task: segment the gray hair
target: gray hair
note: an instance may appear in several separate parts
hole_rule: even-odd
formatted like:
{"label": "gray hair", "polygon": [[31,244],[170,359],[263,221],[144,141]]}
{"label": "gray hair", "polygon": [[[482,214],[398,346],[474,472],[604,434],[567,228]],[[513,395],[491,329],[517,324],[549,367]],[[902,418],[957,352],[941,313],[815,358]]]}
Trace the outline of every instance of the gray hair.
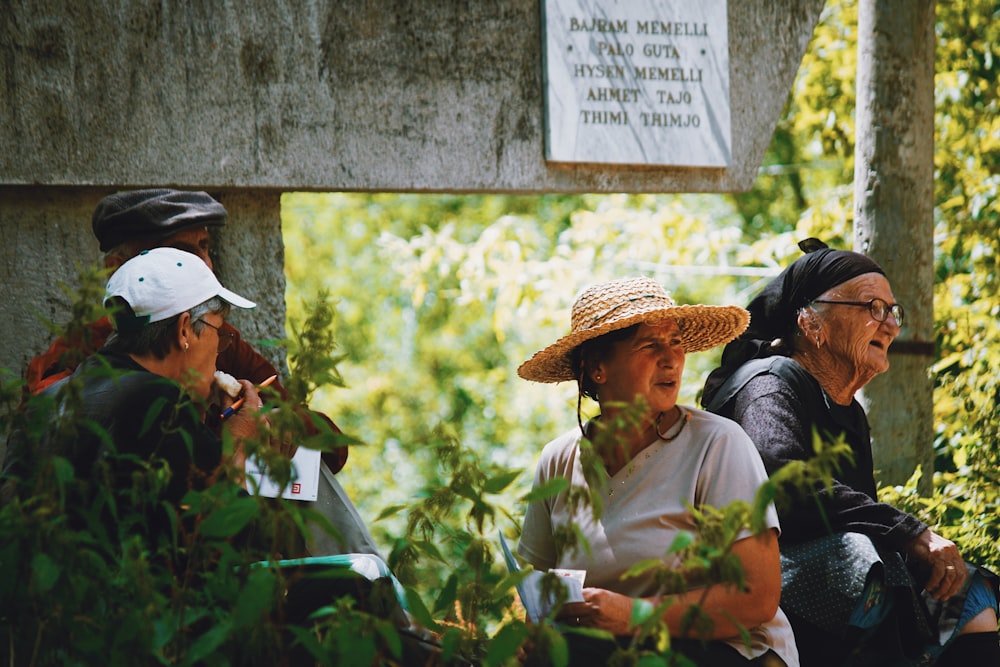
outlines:
{"label": "gray hair", "polygon": [[[148,324],[137,331],[127,333],[115,330],[109,337],[105,347],[115,352],[144,356],[150,354],[161,360],[170,353],[175,329],[181,315],[179,314],[168,319]],[[231,309],[230,304],[220,297],[213,297],[187,311],[191,316],[193,332],[199,337],[206,326],[200,319],[203,315],[211,313],[226,317]],[[119,299],[115,307],[131,310],[127,303]]]}

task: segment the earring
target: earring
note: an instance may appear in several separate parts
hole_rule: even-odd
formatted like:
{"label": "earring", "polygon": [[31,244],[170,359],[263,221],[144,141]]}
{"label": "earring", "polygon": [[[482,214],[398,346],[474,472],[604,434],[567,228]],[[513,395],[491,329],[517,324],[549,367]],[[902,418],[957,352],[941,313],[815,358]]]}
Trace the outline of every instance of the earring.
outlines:
{"label": "earring", "polygon": [[601,381],[602,377],[602,375],[599,371],[598,373],[596,373],[594,377],[595,381]]}
{"label": "earring", "polygon": [[818,350],[821,346],[820,339],[818,335],[815,338],[815,343]]}
{"label": "earring", "polygon": [[186,352],[189,348],[189,344],[186,340],[184,343],[184,349]]}

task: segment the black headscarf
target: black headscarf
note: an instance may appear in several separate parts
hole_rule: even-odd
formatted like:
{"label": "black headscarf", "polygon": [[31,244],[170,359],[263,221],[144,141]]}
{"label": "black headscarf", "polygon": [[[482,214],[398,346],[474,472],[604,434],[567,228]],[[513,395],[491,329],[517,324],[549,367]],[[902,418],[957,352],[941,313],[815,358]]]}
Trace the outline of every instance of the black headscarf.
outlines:
{"label": "black headscarf", "polygon": [[886,273],[879,265],[867,256],[856,252],[831,249],[819,240],[811,238],[798,243],[806,254],[787,267],[755,296],[746,308],[751,314],[750,327],[737,339],[725,346],[722,357],[722,365],[709,375],[702,395],[702,404],[707,405],[721,385],[747,360],[788,353],[789,346],[775,346],[771,343],[777,339],[790,340],[797,328],[798,311],[828,290],[858,276],[869,273]]}

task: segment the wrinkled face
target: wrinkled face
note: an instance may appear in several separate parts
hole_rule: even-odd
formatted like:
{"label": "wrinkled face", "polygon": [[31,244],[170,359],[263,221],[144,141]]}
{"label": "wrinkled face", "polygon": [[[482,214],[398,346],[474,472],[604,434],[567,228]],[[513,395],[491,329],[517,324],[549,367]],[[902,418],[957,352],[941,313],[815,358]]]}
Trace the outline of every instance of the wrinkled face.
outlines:
{"label": "wrinkled face", "polygon": [[223,324],[224,318],[215,313],[206,313],[198,318],[211,326],[203,327],[200,335],[194,334],[188,337],[189,348],[184,351],[188,377],[187,382],[189,391],[202,398],[207,399],[211,392],[219,346],[219,332],[215,329]]}
{"label": "wrinkled face", "polygon": [[664,323],[653,326],[642,323],[632,338],[615,342],[606,358],[597,365],[596,370],[601,376],[601,380],[594,379],[600,386],[599,393],[602,404],[608,401],[632,403],[639,396],[643,396],[653,413],[666,412],[677,404],[685,358],[685,353],[676,321],[669,320]]}
{"label": "wrinkled face", "polygon": [[195,254],[203,260],[210,269],[214,268],[209,252],[211,243],[207,227],[193,227],[181,230],[171,235],[159,243],[158,247],[170,247]]}
{"label": "wrinkled face", "polygon": [[[889,314],[884,322],[877,322],[867,307],[838,304],[817,304],[824,333],[824,351],[833,357],[834,363],[843,370],[869,379],[889,368],[887,352],[892,342],[900,333],[900,327],[894,316]],[[877,273],[868,273],[852,279],[826,292],[820,300],[866,302],[879,297],[889,304],[895,303],[889,283],[884,275]]]}

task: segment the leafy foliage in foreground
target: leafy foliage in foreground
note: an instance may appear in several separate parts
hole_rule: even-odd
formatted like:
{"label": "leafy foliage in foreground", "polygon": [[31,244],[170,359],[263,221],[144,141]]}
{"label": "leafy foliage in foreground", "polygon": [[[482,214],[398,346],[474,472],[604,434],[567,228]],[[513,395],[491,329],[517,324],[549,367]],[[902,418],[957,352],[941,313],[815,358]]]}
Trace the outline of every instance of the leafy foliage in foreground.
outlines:
{"label": "leafy foliage in foreground", "polygon": [[[0,378],[2,433],[42,454],[25,474],[6,469],[0,519],[0,645],[10,665],[374,665],[421,664],[427,655],[407,652],[407,635],[393,614],[378,612],[401,602],[420,626],[433,632],[440,647],[433,664],[511,665],[523,658],[530,664],[567,665],[566,639],[551,622],[560,606],[553,607],[548,622],[529,625],[515,602],[514,587],[524,575],[511,575],[498,563],[496,530],[520,522],[502,498],[521,472],[485,462],[441,425],[424,444],[439,466],[416,502],[384,511],[406,515],[406,532],[394,545],[389,561],[405,593],[337,587],[337,571],[308,572],[275,564],[300,550],[310,524],[324,521],[303,505],[242,494],[228,465],[221,481],[201,492],[188,492],[179,511],[155,505],[172,472],[159,461],[127,460],[132,473],[126,485],[111,483],[111,470],[124,454],[112,452],[95,466],[76,469],[65,453],[82,428],[100,431],[98,426],[76,417],[80,378],[71,379],[59,396],[23,396],[22,382],[6,372]],[[755,502],[696,511],[704,537],[683,536],[670,548],[705,585],[740,585],[743,571],[729,550],[745,525],[760,531],[765,507],[777,491],[768,484]],[[289,343],[302,397],[340,378],[333,364],[329,303],[321,296]],[[634,638],[622,648],[618,660],[668,665],[671,642],[659,614],[663,605],[636,605]],[[281,439],[305,437],[291,404],[270,403],[270,415]],[[262,436],[245,450],[267,461],[273,475],[288,479],[287,460]],[[685,575],[649,562],[635,569],[659,568],[666,605],[670,593],[688,588]],[[146,534],[151,513],[163,510],[172,518],[171,531],[157,540]],[[301,589],[333,591],[305,610],[297,605]],[[343,444],[330,433],[310,437],[309,446],[325,448]],[[704,627],[704,617],[692,607],[692,627]],[[439,589],[425,584],[443,580]]]}
{"label": "leafy foliage in foreground", "polygon": [[[4,493],[0,509],[0,644],[6,665],[281,665],[297,651],[334,665],[336,655],[367,655],[389,665],[401,659],[400,637],[378,625],[386,622],[362,611],[366,599],[331,601],[340,607],[334,623],[327,615],[290,625],[284,591],[295,570],[260,566],[299,553],[309,524],[323,520],[303,505],[242,494],[228,465],[220,474],[222,479],[205,490],[187,492],[179,508],[161,505],[159,498],[172,472],[158,458],[147,462],[117,451],[99,425],[77,416],[82,377],[74,376],[57,396],[25,396],[22,381],[6,371],[0,374],[0,437],[30,455],[27,466],[6,468],[1,478]],[[72,459],[73,446],[84,429],[99,436],[108,450],[92,465]],[[288,463],[263,436],[247,444],[246,452],[271,462],[272,475],[288,481]],[[293,436],[305,433],[290,404],[273,404],[269,414]],[[308,441],[314,449],[340,445],[336,435],[320,432]],[[331,377],[328,366],[311,369],[303,362],[304,377]],[[165,532],[150,531],[153,516],[169,519]],[[374,634],[345,631],[359,624],[378,628]],[[326,339],[309,327],[322,317],[305,326],[313,341]],[[92,290],[83,289],[80,300],[92,300]],[[97,278],[91,275],[82,278],[84,285]],[[328,360],[329,348],[317,355]]]}
{"label": "leafy foliage in foreground", "polygon": [[[374,526],[411,591],[413,614],[443,632],[454,656],[467,647],[490,665],[506,664],[526,640],[555,664],[566,664],[565,641],[550,625],[528,627],[511,610],[513,581],[496,573],[491,561],[497,523],[521,514],[535,454],[545,440],[573,426],[573,392],[519,382],[513,372],[526,355],[564,333],[575,290],[591,282],[638,272],[657,276],[681,302],[744,303],[767,272],[742,279],[721,275],[727,267],[774,269],[787,263],[798,239],[815,235],[844,248],[851,244],[856,2],[829,0],[752,193],[728,196],[491,197],[483,196],[287,195],[284,202],[291,322],[306,321],[306,296],[328,287],[338,317],[333,323],[345,388],[317,379],[302,392],[367,444],[354,448],[342,477],[366,517],[386,517]],[[1000,366],[998,232],[1000,18],[993,0],[958,0],[938,5],[935,219],[935,327],[940,353],[935,373],[935,496],[920,499],[913,485],[881,491],[883,498],[916,512],[958,543],[967,557],[1000,569],[1000,433],[996,368]],[[0,512],[0,645],[13,664],[185,664],[200,655],[204,664],[252,664],[256,642],[280,641],[270,618],[248,619],[270,603],[261,593],[279,574],[225,576],[193,575],[181,586],[160,590],[146,554],[67,531],[57,515],[57,496],[33,506]],[[393,656],[374,620],[341,602],[328,613],[345,621],[335,629],[305,628],[294,637],[317,655]],[[3,429],[10,428],[21,391],[14,375],[2,375]],[[701,374],[714,365],[711,355],[687,360],[686,401],[691,403]],[[212,538],[205,564],[222,563],[228,542]],[[490,593],[469,607],[467,589]],[[217,621],[222,630],[206,634],[198,624]],[[81,639],[69,656],[66,637]],[[55,468],[52,479],[64,479],[67,471]],[[720,265],[718,273],[695,271]]]}

